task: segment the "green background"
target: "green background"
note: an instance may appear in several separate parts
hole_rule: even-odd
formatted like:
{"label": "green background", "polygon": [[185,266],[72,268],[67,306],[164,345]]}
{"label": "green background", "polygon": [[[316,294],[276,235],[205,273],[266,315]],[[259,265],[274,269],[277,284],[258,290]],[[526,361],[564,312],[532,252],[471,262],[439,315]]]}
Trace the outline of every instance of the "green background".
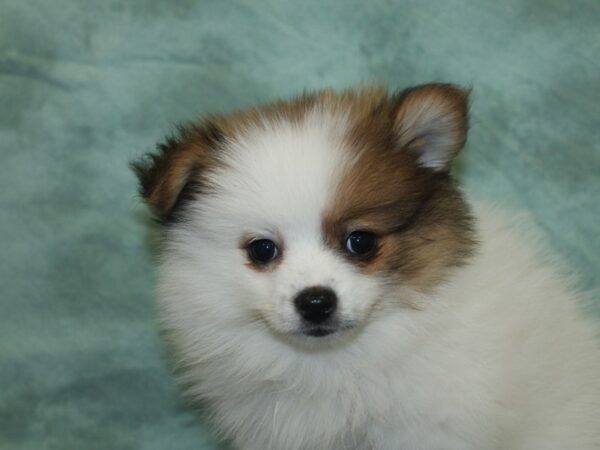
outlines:
{"label": "green background", "polygon": [[225,111],[311,88],[347,86],[359,81],[383,81],[395,88],[431,81],[449,81],[474,86],[470,141],[457,171],[471,193],[529,211],[543,231],[549,246],[579,273],[582,288],[592,292],[596,302],[591,314],[600,315],[598,270],[600,266],[600,1],[579,0],[299,1],[157,1],[0,0],[0,410],[0,449],[216,449],[178,395],[163,361],[153,318],[153,287],[156,271],[148,231],[148,216],[136,193],[136,182],[127,161],[147,151],[178,122],[208,111]]}

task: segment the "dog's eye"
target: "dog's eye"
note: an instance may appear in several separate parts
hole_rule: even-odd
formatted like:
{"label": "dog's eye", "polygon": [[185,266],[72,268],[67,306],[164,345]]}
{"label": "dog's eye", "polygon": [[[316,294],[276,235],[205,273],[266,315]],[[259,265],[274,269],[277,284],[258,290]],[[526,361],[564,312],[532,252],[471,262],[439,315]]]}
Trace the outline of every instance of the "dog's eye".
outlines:
{"label": "dog's eye", "polygon": [[346,249],[350,254],[358,256],[370,256],[375,249],[377,242],[376,236],[372,233],[365,231],[354,231],[348,235],[345,243]]}
{"label": "dog's eye", "polygon": [[248,254],[250,259],[254,262],[258,264],[266,264],[276,259],[279,254],[279,250],[276,244],[272,241],[268,239],[259,239],[249,243],[248,248]]}

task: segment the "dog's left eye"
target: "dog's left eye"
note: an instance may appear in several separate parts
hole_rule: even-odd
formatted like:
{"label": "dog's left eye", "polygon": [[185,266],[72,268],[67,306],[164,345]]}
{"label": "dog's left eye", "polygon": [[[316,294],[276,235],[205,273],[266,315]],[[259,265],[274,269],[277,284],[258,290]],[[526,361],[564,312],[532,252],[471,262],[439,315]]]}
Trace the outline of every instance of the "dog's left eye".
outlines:
{"label": "dog's left eye", "polygon": [[259,239],[249,243],[248,248],[248,254],[251,260],[255,263],[263,265],[268,263],[276,259],[279,254],[279,250],[276,244],[272,241],[268,239]]}
{"label": "dog's left eye", "polygon": [[354,231],[347,236],[345,244],[347,251],[351,254],[357,256],[370,256],[375,249],[377,242],[376,236],[372,233],[365,231]]}

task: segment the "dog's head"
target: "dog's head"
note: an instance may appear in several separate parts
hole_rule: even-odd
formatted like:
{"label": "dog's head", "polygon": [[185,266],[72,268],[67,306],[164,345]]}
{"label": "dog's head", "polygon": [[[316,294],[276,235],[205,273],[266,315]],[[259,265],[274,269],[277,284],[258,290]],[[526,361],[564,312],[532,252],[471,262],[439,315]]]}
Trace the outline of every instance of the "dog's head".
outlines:
{"label": "dog's head", "polygon": [[195,317],[201,327],[258,325],[278,335],[313,342],[324,336],[344,336],[350,329],[359,330],[379,311],[383,314],[391,308],[417,307],[417,295],[433,291],[453,267],[464,263],[473,248],[471,220],[467,206],[448,173],[450,162],[465,144],[467,128],[467,92],[451,85],[427,84],[392,95],[380,88],[361,88],[340,92],[324,91],[236,113],[212,117],[180,129],[179,133],[159,146],[159,152],[134,165],[140,180],[142,195],[165,228],[166,243],[163,254],[162,296],[168,298],[172,314],[180,319]]}

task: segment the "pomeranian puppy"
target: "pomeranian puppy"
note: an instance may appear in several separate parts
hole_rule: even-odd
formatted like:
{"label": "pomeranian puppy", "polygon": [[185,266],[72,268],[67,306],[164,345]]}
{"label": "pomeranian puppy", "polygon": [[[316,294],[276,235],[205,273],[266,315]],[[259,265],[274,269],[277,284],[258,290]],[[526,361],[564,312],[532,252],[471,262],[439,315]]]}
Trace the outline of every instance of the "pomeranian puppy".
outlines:
{"label": "pomeranian puppy", "polygon": [[541,253],[534,234],[508,213],[468,202],[448,171],[452,161],[465,144],[468,124],[468,92],[450,84],[427,84],[391,94],[381,87],[361,87],[340,92],[326,90],[226,115],[213,116],[184,127],[158,147],[158,152],[133,165],[141,183],[141,194],[164,227],[158,291],[160,315],[179,379],[190,399],[204,402],[215,434],[242,450],[450,450],[549,450],[600,449],[600,353],[592,321],[587,320],[571,284]]}

